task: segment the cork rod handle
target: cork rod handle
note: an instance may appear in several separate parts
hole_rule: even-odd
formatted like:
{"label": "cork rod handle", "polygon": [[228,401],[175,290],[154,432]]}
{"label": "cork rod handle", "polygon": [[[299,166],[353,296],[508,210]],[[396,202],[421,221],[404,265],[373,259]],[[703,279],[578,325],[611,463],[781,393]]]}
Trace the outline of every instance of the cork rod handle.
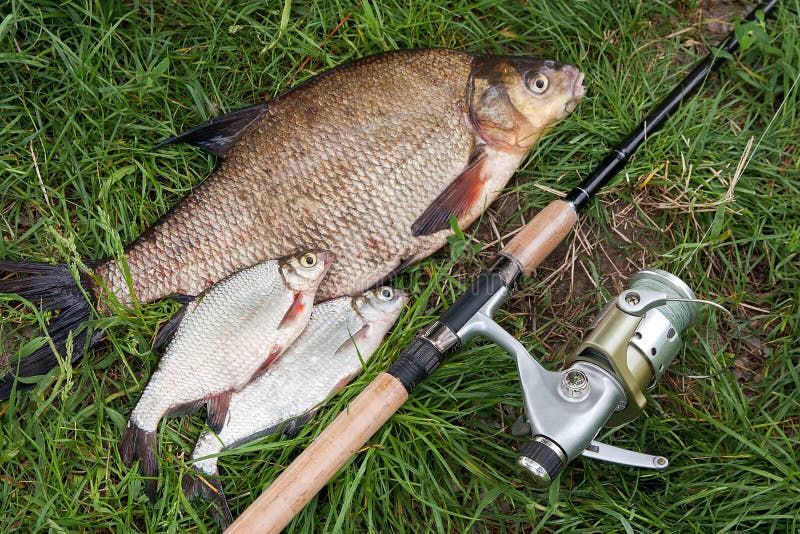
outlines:
{"label": "cork rod handle", "polygon": [[527,224],[521,230],[500,252],[517,260],[522,267],[525,277],[530,276],[533,269],[542,263],[547,257],[566,236],[577,221],[578,215],[572,204],[562,200],[557,200],[550,203]]}
{"label": "cork rod handle", "polygon": [[409,394],[400,381],[388,373],[380,373],[350,404],[275,480],[228,528],[226,534],[259,532],[264,533],[279,533],[292,519],[325,485],[333,476],[406,401]]}

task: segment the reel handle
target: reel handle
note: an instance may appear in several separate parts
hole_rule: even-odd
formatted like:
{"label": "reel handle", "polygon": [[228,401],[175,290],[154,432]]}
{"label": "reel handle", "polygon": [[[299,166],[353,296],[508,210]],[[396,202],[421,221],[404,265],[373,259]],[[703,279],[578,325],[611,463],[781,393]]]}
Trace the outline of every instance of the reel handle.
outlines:
{"label": "reel handle", "polygon": [[408,392],[398,379],[387,373],[380,373],[273,482],[226,530],[226,534],[258,532],[279,533],[294,517],[328,482],[333,476],[400,407],[408,399]]}
{"label": "reel handle", "polygon": [[509,256],[518,262],[525,276],[530,276],[531,272],[546,259],[549,255],[563,240],[577,221],[578,215],[574,206],[569,202],[562,200],[555,200],[549,204],[518,232],[516,236],[501,250],[500,255]]}

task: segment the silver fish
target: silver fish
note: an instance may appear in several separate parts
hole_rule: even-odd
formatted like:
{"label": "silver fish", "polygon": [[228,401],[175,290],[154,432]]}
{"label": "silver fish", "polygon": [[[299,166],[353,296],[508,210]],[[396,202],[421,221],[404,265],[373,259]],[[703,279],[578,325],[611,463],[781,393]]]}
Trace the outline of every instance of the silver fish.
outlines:
{"label": "silver fish", "polygon": [[123,461],[128,465],[140,458],[143,475],[150,478],[146,484],[147,493],[153,500],[157,485],[157,460],[155,446],[155,435],[159,421],[167,413],[177,411],[192,411],[207,403],[208,425],[219,432],[226,418],[232,393],[266,370],[302,332],[310,317],[315,293],[331,262],[329,252],[312,250],[299,255],[263,262],[240,272],[214,285],[189,304],[170,344],[131,415],[120,442],[120,451]]}
{"label": "silver fish", "polygon": [[[188,496],[192,497],[198,494],[214,500],[220,508],[220,522],[226,526],[233,519],[217,474],[217,454],[279,430],[285,433],[295,431],[315,413],[317,407],[333,394],[350,382],[378,347],[386,333],[396,321],[408,297],[401,291],[384,286],[355,298],[343,297],[315,305],[308,326],[300,337],[268,371],[231,396],[228,420],[218,432],[204,431],[199,438],[192,456],[194,468],[199,476],[186,475],[183,486]],[[210,474],[212,478],[201,477]]]}

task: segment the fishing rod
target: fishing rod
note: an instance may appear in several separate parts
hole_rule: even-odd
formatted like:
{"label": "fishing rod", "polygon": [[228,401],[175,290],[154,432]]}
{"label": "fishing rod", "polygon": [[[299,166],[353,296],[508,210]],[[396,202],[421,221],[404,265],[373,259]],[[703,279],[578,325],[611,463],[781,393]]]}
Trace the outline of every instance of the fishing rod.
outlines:
{"label": "fishing rod", "polygon": [[[474,280],[467,292],[413,340],[389,369],[377,376],[233,523],[226,532],[279,532],[325,486],[330,479],[405,402],[411,391],[440,365],[444,357],[478,335],[486,336],[516,357],[525,394],[526,412],[533,427],[567,427],[565,432],[555,428],[556,437],[537,435],[520,449],[520,464],[541,487],[549,484],[568,461],[581,454],[642,467],[664,468],[667,460],[622,450],[591,441],[612,412],[617,411],[616,424],[634,418],[645,404],[642,390],[657,377],[678,349],[667,345],[694,320],[693,310],[684,310],[675,321],[647,330],[659,358],[649,360],[650,376],[643,365],[634,369],[624,368],[617,355],[598,368],[598,356],[605,349],[628,345],[634,333],[629,325],[643,321],[654,307],[694,300],[694,294],[680,279],[662,271],[647,271],[632,277],[629,289],[604,310],[587,339],[566,373],[546,372],[512,336],[491,319],[517,283],[532,273],[568,234],[589,202],[627,163],[632,154],[658,129],[728,56],[740,46],[733,30],[716,50],[712,50],[644,120],[583,181],[562,199],[554,200],[541,211],[500,251],[497,261]],[[575,403],[570,399],[591,400],[580,404],[586,408],[567,422],[560,416],[540,418],[541,413],[568,408]],[[779,0],[764,1],[744,18],[752,22],[759,12],[768,15]],[[562,393],[561,402],[541,389],[555,380]]]}

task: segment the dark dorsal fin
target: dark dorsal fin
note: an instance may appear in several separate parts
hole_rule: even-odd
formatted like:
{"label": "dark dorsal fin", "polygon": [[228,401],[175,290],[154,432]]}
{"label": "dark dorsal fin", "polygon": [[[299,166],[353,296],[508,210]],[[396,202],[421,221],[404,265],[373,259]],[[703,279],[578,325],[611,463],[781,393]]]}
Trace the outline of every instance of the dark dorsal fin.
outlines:
{"label": "dark dorsal fin", "polygon": [[412,224],[412,231],[414,236],[426,235],[450,228],[449,218],[452,215],[459,219],[466,214],[481,197],[485,181],[483,168],[487,158],[484,150],[480,147],[475,149],[465,170],[438,196],[418,219]]}
{"label": "dark dorsal fin", "polygon": [[261,103],[226,114],[209,120],[181,134],[169,138],[155,145],[153,151],[165,146],[177,143],[187,143],[197,146],[209,154],[224,158],[233,144],[240,138],[243,133],[253,122],[259,118],[269,103]]}

